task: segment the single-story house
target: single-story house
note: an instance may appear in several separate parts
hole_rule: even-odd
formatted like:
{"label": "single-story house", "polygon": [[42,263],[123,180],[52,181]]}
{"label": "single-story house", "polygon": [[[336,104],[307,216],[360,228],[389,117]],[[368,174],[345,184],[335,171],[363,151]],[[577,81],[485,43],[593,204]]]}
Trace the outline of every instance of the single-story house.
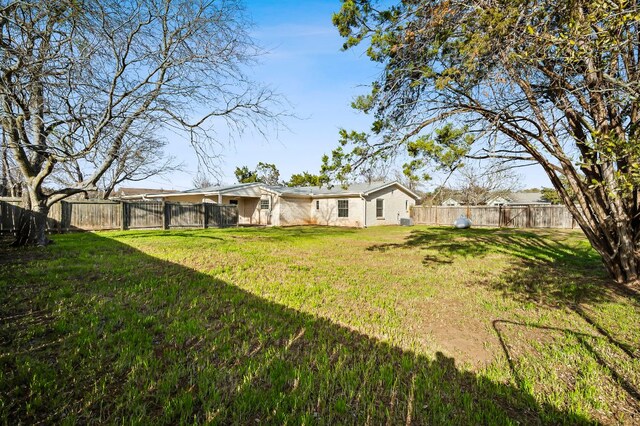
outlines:
{"label": "single-story house", "polygon": [[542,198],[542,193],[538,191],[529,191],[523,192],[512,192],[503,196],[497,196],[489,199],[486,203],[488,206],[511,205],[548,205],[552,204]]}
{"label": "single-story house", "polygon": [[298,187],[272,186],[261,183],[240,184],[225,186],[216,186],[172,193],[148,194],[142,196],[120,197],[124,200],[163,200],[169,202],[177,202],[233,204],[238,206],[240,225],[256,225],[285,226],[310,224],[359,227],[399,224],[401,219],[409,218],[410,210],[419,198],[417,194],[396,181],[365,184],[354,184],[345,188],[341,186],[328,187]]}
{"label": "single-story house", "polygon": [[[518,206],[531,205],[550,205],[551,203],[543,198],[541,191],[518,191],[516,192],[511,192],[500,195],[490,195],[478,204],[479,205],[495,206],[508,205]],[[455,195],[444,200],[440,205],[445,206],[456,207],[466,205],[462,195],[455,196]]]}
{"label": "single-story house", "polygon": [[461,206],[461,203],[458,201],[450,197],[451,198],[448,198],[441,203],[442,206],[453,206],[458,207],[456,206]]}

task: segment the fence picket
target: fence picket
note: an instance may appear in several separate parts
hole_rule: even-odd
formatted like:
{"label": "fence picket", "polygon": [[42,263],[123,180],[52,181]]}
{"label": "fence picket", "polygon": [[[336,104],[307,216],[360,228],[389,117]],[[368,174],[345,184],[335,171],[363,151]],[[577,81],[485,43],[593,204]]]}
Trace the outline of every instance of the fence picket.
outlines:
{"label": "fence picket", "polygon": [[[61,201],[51,207],[48,217],[47,225],[49,232],[60,232],[77,230],[142,229],[222,227],[227,226],[236,226],[238,222],[238,213],[237,206],[231,205],[184,203],[168,203],[141,201],[125,202],[90,200]],[[0,233],[7,234],[15,232],[22,208],[20,199],[8,198],[1,198],[0,203]]]}
{"label": "fence picket", "polygon": [[451,225],[461,215],[467,216],[474,226],[491,227],[536,228],[554,228],[569,229],[577,227],[573,218],[566,206],[558,205],[533,205],[511,206],[505,206],[414,206],[411,211],[411,216],[415,224],[436,225]]}

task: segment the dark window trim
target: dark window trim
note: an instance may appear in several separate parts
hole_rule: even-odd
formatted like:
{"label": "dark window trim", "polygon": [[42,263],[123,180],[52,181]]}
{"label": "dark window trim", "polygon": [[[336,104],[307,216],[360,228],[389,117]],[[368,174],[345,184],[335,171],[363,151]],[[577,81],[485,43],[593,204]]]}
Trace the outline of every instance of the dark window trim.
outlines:
{"label": "dark window trim", "polygon": [[[383,219],[385,218],[384,211],[384,199],[379,198],[377,199],[376,200],[376,218],[379,219]],[[379,202],[383,203],[381,207],[377,206]],[[381,211],[381,214],[378,214],[379,210]]]}
{"label": "dark window trim", "polygon": [[[338,213],[338,218],[348,218],[349,216],[349,200],[347,199],[339,199],[338,201],[337,199]],[[346,207],[340,207],[341,203],[342,202],[346,203]],[[346,214],[344,213],[346,210]]]}

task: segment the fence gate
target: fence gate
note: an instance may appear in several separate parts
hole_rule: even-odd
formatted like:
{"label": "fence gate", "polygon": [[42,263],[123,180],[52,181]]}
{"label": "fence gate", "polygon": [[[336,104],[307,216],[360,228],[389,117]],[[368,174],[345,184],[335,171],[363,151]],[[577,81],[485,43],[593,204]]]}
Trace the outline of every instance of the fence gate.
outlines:
{"label": "fence gate", "polygon": [[445,206],[416,206],[411,208],[411,217],[416,224],[433,225],[442,225],[447,226],[452,225],[454,220],[461,215],[469,217],[473,226],[524,228],[551,228],[572,229],[578,226],[566,206],[560,205],[508,205],[506,206],[459,206],[455,207]]}
{"label": "fence gate", "polygon": [[525,228],[531,227],[530,212],[530,208],[527,206],[499,206],[499,220],[498,227]]}
{"label": "fence gate", "polygon": [[[223,205],[207,203],[172,203],[141,201],[123,202],[96,200],[71,200],[54,204],[51,208],[48,216],[47,225],[50,232],[101,230],[118,229],[152,229],[226,227],[238,225],[238,209],[236,205]],[[16,232],[17,221],[22,211],[21,199],[14,199],[2,198],[0,202],[0,233],[9,234]]]}

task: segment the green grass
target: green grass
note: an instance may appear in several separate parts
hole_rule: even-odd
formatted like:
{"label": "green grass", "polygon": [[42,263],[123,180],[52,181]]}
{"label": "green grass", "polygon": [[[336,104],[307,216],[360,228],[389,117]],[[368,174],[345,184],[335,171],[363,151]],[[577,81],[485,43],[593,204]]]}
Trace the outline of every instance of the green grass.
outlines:
{"label": "green grass", "polygon": [[516,230],[382,227],[361,230],[311,227],[261,229],[142,231],[54,235],[55,244],[46,248],[0,249],[0,418],[3,423],[108,423],[319,424],[512,424],[640,423],[640,302],[609,285],[599,260],[579,232]]}

